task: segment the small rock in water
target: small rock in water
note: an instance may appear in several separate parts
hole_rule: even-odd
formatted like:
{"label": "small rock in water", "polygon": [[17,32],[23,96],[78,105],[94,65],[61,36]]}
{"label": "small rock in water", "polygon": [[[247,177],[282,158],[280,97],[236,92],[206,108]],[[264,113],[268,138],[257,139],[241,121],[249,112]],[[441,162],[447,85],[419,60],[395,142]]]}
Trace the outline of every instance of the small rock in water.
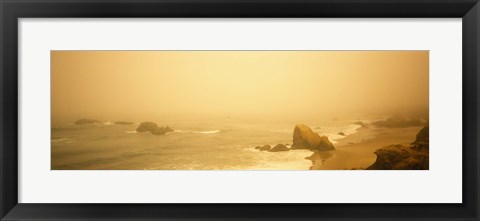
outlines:
{"label": "small rock in water", "polygon": [[257,149],[261,151],[267,151],[271,149],[271,146],[269,145],[266,145],[262,146],[258,146],[254,148]]}
{"label": "small rock in water", "polygon": [[89,119],[79,119],[81,120],[77,120],[75,123],[76,125],[80,125],[95,124],[100,124],[101,122],[97,120]]}
{"label": "small rock in water", "polygon": [[288,147],[282,144],[277,144],[277,145],[273,147],[273,148],[268,151],[271,152],[277,152],[284,151],[288,151],[289,149]]}
{"label": "small rock in water", "polygon": [[339,132],[338,135],[346,136],[345,135],[345,133],[343,132]]}
{"label": "small rock in water", "polygon": [[156,135],[160,135],[164,134],[168,132],[174,132],[172,131],[174,130],[167,126],[168,127],[159,127],[156,123],[150,122],[142,122],[136,130],[138,132],[149,132]]}

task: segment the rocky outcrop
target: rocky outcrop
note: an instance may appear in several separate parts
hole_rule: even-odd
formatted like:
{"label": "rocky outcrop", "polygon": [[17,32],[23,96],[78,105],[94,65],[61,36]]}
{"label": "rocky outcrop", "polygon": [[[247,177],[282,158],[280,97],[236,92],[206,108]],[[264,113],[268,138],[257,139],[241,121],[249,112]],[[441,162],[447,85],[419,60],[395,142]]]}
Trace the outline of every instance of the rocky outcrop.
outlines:
{"label": "rocky outcrop", "polygon": [[316,133],[311,130],[308,126],[301,124],[297,125],[296,125],[294,130],[293,139],[292,149],[307,149],[323,151],[328,150],[333,150],[335,149],[333,145],[326,136],[320,136]]}
{"label": "rocky outcrop", "polygon": [[271,149],[271,146],[269,145],[266,145],[262,146],[258,146],[254,148],[257,149],[261,151],[267,151]]}
{"label": "rocky outcrop", "polygon": [[138,132],[149,132],[156,135],[160,135],[164,134],[168,132],[174,132],[172,131],[174,130],[167,126],[168,127],[159,127],[156,123],[150,122],[142,122],[136,130]]}
{"label": "rocky outcrop", "polygon": [[367,168],[367,170],[429,170],[429,157],[428,130],[428,126],[426,126],[418,133],[416,140],[412,144],[412,146],[396,145],[392,145],[388,146],[378,149],[375,153],[377,156],[376,162]]}
{"label": "rocky outcrop", "polygon": [[100,124],[101,122],[97,120],[89,119],[82,119],[75,121],[76,126],[77,125],[81,125],[96,124]]}
{"label": "rocky outcrop", "polygon": [[417,134],[416,139],[412,144],[415,148],[419,148],[422,149],[427,148],[428,150],[429,142],[429,126],[426,126]]}
{"label": "rocky outcrop", "polygon": [[372,125],[379,127],[391,127],[389,128],[398,127],[408,127],[421,126],[425,125],[425,122],[420,119],[403,117],[391,117],[384,120],[377,121],[372,123]]}
{"label": "rocky outcrop", "polygon": [[279,144],[275,145],[271,150],[270,148],[269,152],[277,152],[284,151],[288,151],[289,149],[286,145],[282,144]]}
{"label": "rocky outcrop", "polygon": [[428,170],[429,166],[429,157],[428,150],[416,150],[410,146],[396,145],[390,145],[377,150],[375,153],[377,156],[376,162],[367,168],[369,170]]}

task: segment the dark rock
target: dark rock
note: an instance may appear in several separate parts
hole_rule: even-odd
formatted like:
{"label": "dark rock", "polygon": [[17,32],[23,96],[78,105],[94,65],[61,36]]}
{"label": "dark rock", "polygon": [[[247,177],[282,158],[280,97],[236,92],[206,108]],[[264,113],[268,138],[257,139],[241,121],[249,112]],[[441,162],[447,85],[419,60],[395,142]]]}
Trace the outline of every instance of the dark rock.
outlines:
{"label": "dark rock", "polygon": [[160,135],[164,134],[168,132],[174,132],[172,131],[174,130],[167,126],[168,127],[159,127],[156,123],[150,122],[142,122],[136,130],[138,132],[149,132],[156,135]]}
{"label": "dark rock", "polygon": [[75,123],[76,125],[80,125],[95,124],[100,124],[101,122],[97,120],[89,119],[79,119],[81,120],[77,120]]}
{"label": "dark rock", "polygon": [[254,148],[257,149],[261,151],[267,151],[271,149],[271,146],[269,145],[266,145],[262,146],[258,146]]}
{"label": "dark rock", "polygon": [[400,145],[391,145],[378,149],[375,153],[377,156],[375,163],[368,167],[367,170],[427,170],[429,166],[429,160],[428,151],[417,151],[411,147]]}
{"label": "dark rock", "polygon": [[412,144],[412,146],[394,145],[387,146],[379,149],[374,152],[377,156],[376,162],[367,168],[367,170],[429,170],[429,161],[428,126],[426,126],[417,134],[417,138]]}
{"label": "dark rock", "polygon": [[269,152],[273,152],[288,151],[289,149],[289,148],[283,144],[277,144],[277,145],[273,147],[273,148],[269,150]]}
{"label": "dark rock", "polygon": [[148,132],[154,130],[158,128],[158,125],[156,123],[150,122],[142,122],[136,130],[138,132]]}
{"label": "dark rock", "polygon": [[338,135],[345,136],[345,133],[343,132],[339,132]]}
{"label": "dark rock", "polygon": [[384,120],[377,121],[372,123],[372,125],[379,127],[405,127],[422,126],[426,123],[421,120],[421,119],[410,118],[404,117],[400,117],[396,116],[398,117],[391,117]]}
{"label": "dark rock", "polygon": [[320,136],[316,133],[311,130],[308,126],[301,124],[297,125],[296,125],[294,130],[293,139],[292,149],[307,149],[324,151],[325,150],[333,150],[335,149],[333,145],[326,136]]}
{"label": "dark rock", "polygon": [[421,149],[427,148],[428,150],[429,146],[429,127],[428,125],[426,126],[420,130],[421,131],[417,134],[416,139],[412,144],[415,148],[423,148]]}

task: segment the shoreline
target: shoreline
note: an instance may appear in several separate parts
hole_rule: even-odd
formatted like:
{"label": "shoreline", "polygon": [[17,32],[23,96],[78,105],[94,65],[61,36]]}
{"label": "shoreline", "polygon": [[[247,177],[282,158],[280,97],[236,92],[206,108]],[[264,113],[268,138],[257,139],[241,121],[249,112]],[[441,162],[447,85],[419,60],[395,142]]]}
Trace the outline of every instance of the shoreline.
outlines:
{"label": "shoreline", "polygon": [[385,146],[393,144],[409,144],[415,139],[416,135],[421,129],[421,127],[382,128],[373,127],[368,128],[359,128],[357,133],[347,136],[344,138],[339,140],[335,146],[336,150],[312,152],[314,153],[304,159],[311,160],[312,164],[309,170],[341,170],[364,169],[374,163],[376,159],[375,151]]}
{"label": "shoreline", "polygon": [[[131,169],[135,170],[152,167],[143,167],[143,164],[150,163],[158,164],[158,159],[175,166],[156,166],[154,170],[309,170],[341,170],[364,169],[373,164],[376,159],[375,151],[383,147],[394,144],[411,144],[422,127],[403,127],[399,128],[377,127],[373,126],[356,128],[354,133],[350,134],[353,130],[345,136],[335,139],[335,150],[325,151],[313,151],[309,149],[291,149],[291,140],[281,138],[273,142],[265,142],[272,144],[285,144],[289,147],[289,151],[273,153],[268,152],[260,153],[249,144],[245,148],[247,154],[224,152],[227,148],[210,149],[218,153],[222,153],[223,160],[227,160],[227,157],[244,160],[242,165],[224,164],[228,166],[214,167],[210,164],[192,163],[193,162],[203,162],[195,158],[188,159],[180,158],[172,160],[172,151],[176,154],[180,151],[191,151],[187,149],[170,148],[165,142],[172,142],[185,137],[200,136],[194,134],[206,134],[201,136],[202,141],[208,141],[214,138],[210,136],[223,136],[223,132],[218,135],[211,135],[220,130],[181,130],[166,136],[160,136],[138,133],[132,130],[136,135],[129,135],[125,130],[130,127],[121,126],[97,127],[83,127],[71,126],[80,129],[76,130],[67,129],[52,132],[51,143],[52,159],[51,166],[53,170],[62,169],[94,170],[99,169]],[[78,132],[95,130],[95,139],[84,141],[75,137]],[[115,148],[108,146],[103,146],[98,142],[98,138],[107,139],[112,142],[117,142]],[[288,133],[275,133],[271,137],[275,139]],[[243,132],[243,128],[240,130],[230,130],[234,133]],[[162,139],[162,146],[158,145],[157,139]],[[92,151],[95,155],[90,155],[84,150]],[[177,166],[181,160],[185,160],[181,166]],[[141,152],[135,155],[132,150]],[[254,157],[248,154],[255,151]],[[138,141],[146,142],[142,146]],[[229,130],[221,130],[229,134]],[[333,134],[332,129],[327,130]],[[60,136],[54,136],[56,132]],[[85,142],[90,145],[84,146]],[[169,154],[168,157],[160,158]],[[110,134],[119,134],[114,136]]]}

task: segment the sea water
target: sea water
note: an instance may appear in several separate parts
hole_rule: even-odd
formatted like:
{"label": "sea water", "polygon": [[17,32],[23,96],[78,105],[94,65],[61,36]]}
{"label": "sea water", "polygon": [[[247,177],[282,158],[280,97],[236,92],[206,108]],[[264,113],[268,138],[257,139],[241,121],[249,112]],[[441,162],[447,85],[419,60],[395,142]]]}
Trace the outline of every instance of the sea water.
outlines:
{"label": "sea water", "polygon": [[[294,127],[297,122],[285,122],[277,123],[252,121],[227,118],[229,119],[201,120],[173,120],[157,122],[159,126],[170,126],[175,131],[160,135],[156,135],[145,132],[141,133],[136,132],[139,122],[128,125],[117,125],[108,120],[101,124],[81,125],[75,125],[71,123],[52,125],[51,142],[52,169],[91,170],[307,170],[311,165],[311,161],[304,159],[313,153],[309,150],[293,150],[281,152],[272,152],[255,150],[256,146],[283,144],[290,146],[292,143]],[[345,136],[337,134],[342,131],[347,136],[356,132],[359,127],[353,119],[338,120],[334,119],[328,121],[305,123],[321,135],[327,136],[334,143]]]}

